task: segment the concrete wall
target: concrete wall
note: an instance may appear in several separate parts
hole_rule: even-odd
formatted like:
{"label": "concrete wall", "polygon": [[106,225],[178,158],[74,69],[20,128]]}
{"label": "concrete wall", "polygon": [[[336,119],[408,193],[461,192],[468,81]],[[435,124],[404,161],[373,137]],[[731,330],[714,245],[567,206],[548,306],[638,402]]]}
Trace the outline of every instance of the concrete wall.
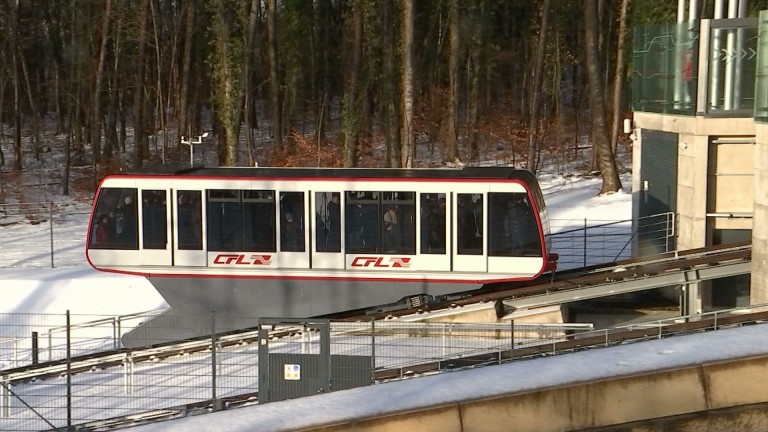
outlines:
{"label": "concrete wall", "polygon": [[[744,146],[744,152],[728,159],[729,163],[743,166],[747,170],[754,166],[753,193],[736,194],[738,200],[744,201],[744,208],[753,207],[753,219],[716,220],[720,228],[731,228],[752,229],[752,270],[750,304],[768,303],[768,188],[768,125],[755,123],[752,118],[713,118],[676,116],[648,113],[634,113],[635,128],[657,130],[679,134],[677,206],[678,227],[677,244],[679,250],[703,247],[711,244],[711,235],[707,230],[709,167],[715,161],[710,161],[710,137],[744,137],[755,136],[756,146]],[[641,133],[633,144],[633,190],[640,191]],[[638,202],[633,202],[633,214],[637,217]]]}
{"label": "concrete wall", "polygon": [[756,141],[754,162],[755,172],[754,203],[753,220],[757,222],[753,224],[752,239],[752,266],[750,304],[759,304],[768,303],[768,124],[756,124]]}
{"label": "concrete wall", "polygon": [[429,432],[468,432],[551,431],[576,430],[601,427],[610,430],[671,430],[670,425],[678,425],[674,430],[706,430],[710,432],[741,430],[768,430],[768,356],[764,356],[636,375],[622,376],[602,381],[582,383],[518,394],[511,394],[408,412],[399,412],[337,425],[328,425],[303,431],[340,432],[344,431],[369,432],[410,431]]}
{"label": "concrete wall", "polygon": [[[682,116],[677,116],[638,112],[634,114],[634,125],[641,131],[633,146],[633,190],[639,190],[641,183],[640,172],[642,128],[679,134],[678,153],[678,175],[677,204],[678,230],[677,243],[680,250],[703,247],[708,245],[707,220],[709,149],[710,137],[755,136],[756,126],[752,118],[713,118]],[[741,161],[735,162],[749,166],[753,165],[754,154],[745,151]],[[743,200],[751,201],[753,197],[744,195]],[[632,207],[636,207],[640,204],[635,202]]]}

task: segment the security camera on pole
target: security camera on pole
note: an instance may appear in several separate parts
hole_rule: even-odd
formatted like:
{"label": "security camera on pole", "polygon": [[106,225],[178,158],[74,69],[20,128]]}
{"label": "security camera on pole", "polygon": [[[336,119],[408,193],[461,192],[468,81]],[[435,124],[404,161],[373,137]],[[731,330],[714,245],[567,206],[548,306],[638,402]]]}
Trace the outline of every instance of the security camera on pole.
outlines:
{"label": "security camera on pole", "polygon": [[190,138],[185,140],[185,136],[181,136],[180,139],[181,144],[189,146],[190,150],[190,166],[193,166],[193,162],[194,156],[193,145],[198,144],[202,144],[202,140],[210,134],[206,132],[201,135],[196,137],[196,139]]}

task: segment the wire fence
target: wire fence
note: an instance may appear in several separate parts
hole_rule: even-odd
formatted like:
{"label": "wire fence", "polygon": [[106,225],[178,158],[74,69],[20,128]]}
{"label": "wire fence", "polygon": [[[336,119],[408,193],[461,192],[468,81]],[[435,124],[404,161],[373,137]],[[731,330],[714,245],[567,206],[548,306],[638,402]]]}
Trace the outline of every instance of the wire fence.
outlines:
{"label": "wire fence", "polygon": [[[696,331],[709,331],[743,323],[745,313],[768,315],[766,305],[753,305],[750,309],[719,311],[593,331],[588,324],[491,323],[434,323],[391,321],[355,322],[328,322],[330,338],[324,342],[317,322],[301,321],[261,325],[257,319],[239,319],[240,325],[252,326],[236,332],[216,332],[216,323],[224,317],[188,317],[183,321],[214,330],[209,336],[166,344],[114,349],[116,342],[131,331],[131,326],[118,326],[114,323],[153,320],[154,313],[141,317],[108,317],[24,314],[0,315],[2,342],[0,352],[4,365],[0,372],[0,431],[62,430],[108,430],[116,425],[185,416],[194,413],[260,403],[265,390],[275,395],[281,390],[284,398],[301,397],[315,392],[301,392],[294,387],[317,378],[322,371],[312,365],[324,365],[334,375],[330,391],[344,389],[352,376],[363,377],[357,385],[367,385],[530,357],[659,338]],[[31,333],[51,336],[38,339],[37,354]],[[283,358],[277,367],[265,368]],[[364,360],[350,364],[349,358]],[[62,331],[61,322],[70,324]]]}
{"label": "wire fence", "polygon": [[[212,329],[210,336],[158,344],[139,328],[144,346],[129,349],[122,347],[121,339],[131,333],[138,324],[151,322],[161,311],[132,316],[110,317],[81,315],[21,314],[0,315],[0,363],[0,431],[24,431],[74,427],[89,429],[110,419],[162,415],[167,409],[182,406],[187,410],[196,404],[219,399],[255,401],[260,385],[260,350],[268,347],[270,355],[287,355],[287,361],[300,362],[303,356],[319,356],[322,352],[322,342],[314,324],[294,323],[260,326],[258,319],[215,317],[178,317],[166,331],[179,331],[179,324]],[[488,353],[562,340],[569,334],[591,330],[590,324],[532,324],[510,322],[499,324],[413,323],[401,322],[330,322],[329,364],[338,363],[334,391],[351,376],[363,376],[366,385],[416,375],[420,364],[443,361],[446,369],[482,364],[482,359],[461,363],[461,359]],[[241,331],[216,332],[216,323],[225,321],[244,327]],[[271,382],[291,384],[280,369]],[[342,359],[363,358],[363,362],[345,366]],[[305,372],[305,378],[310,378],[318,372]]]}

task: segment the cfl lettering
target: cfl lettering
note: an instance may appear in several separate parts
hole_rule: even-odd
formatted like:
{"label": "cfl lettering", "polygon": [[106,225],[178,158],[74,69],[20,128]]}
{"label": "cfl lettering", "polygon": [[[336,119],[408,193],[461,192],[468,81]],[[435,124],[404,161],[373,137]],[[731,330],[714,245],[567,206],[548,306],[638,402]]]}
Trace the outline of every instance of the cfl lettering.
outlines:
{"label": "cfl lettering", "polygon": [[401,257],[391,257],[388,264],[384,262],[385,257],[367,256],[359,256],[354,258],[351,264],[352,267],[394,268],[405,268],[410,267],[410,262],[411,258]]}
{"label": "cfl lettering", "polygon": [[247,256],[243,254],[220,254],[215,257],[213,264],[234,265],[264,265],[268,266],[271,265],[271,255],[253,255]]}

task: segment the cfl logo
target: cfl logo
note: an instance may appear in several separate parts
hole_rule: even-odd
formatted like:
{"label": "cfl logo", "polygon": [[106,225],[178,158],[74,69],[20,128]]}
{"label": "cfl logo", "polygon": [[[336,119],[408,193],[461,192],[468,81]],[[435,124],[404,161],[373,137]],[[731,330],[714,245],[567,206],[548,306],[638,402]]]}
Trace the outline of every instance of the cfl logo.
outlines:
{"label": "cfl logo", "polygon": [[351,264],[352,267],[381,268],[407,268],[411,266],[410,262],[411,258],[407,257],[391,257],[388,263],[384,261],[386,257],[366,256],[359,256],[354,258]]}
{"label": "cfl logo", "polygon": [[259,265],[268,266],[272,264],[271,255],[252,255],[248,256],[243,254],[220,254],[215,257],[213,264],[232,265]]}

